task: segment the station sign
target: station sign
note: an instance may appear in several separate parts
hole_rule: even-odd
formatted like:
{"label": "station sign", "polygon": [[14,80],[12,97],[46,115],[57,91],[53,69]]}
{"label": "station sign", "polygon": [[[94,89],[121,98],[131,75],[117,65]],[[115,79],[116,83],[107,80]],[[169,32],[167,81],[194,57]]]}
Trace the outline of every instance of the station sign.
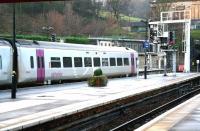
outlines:
{"label": "station sign", "polygon": [[144,41],[143,44],[143,48],[149,48],[150,46],[150,45],[148,41]]}

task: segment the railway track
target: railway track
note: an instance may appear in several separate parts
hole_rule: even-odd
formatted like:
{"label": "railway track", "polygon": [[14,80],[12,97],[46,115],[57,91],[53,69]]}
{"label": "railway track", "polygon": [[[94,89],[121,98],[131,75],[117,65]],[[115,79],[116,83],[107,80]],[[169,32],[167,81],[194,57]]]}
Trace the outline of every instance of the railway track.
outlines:
{"label": "railway track", "polygon": [[98,130],[102,131],[107,130],[115,131],[120,130],[131,130],[135,129],[149,121],[157,116],[181,103],[186,100],[194,96],[200,92],[200,79],[198,77],[192,80],[161,88],[161,89],[154,90],[150,92],[145,92],[128,98],[124,98],[111,103],[80,112],[72,115],[61,118],[39,125],[25,129],[23,130],[47,130],[45,129],[74,131],[81,130],[89,130],[94,131]]}
{"label": "railway track", "polygon": [[131,131],[135,129],[149,121],[158,116],[164,112],[178,105],[184,101],[189,99],[195,95],[197,95],[200,91],[200,89],[195,89],[197,90],[194,90],[180,97],[165,104],[157,108],[142,115],[138,117],[124,123],[110,130],[111,131],[119,131],[117,130],[124,131],[129,131],[129,130]]}

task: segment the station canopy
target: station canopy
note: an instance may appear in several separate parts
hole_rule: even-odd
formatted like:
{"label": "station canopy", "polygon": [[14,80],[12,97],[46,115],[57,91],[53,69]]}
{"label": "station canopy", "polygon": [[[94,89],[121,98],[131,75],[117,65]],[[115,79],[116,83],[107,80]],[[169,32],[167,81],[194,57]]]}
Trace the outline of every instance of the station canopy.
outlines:
{"label": "station canopy", "polygon": [[0,3],[14,3],[27,2],[36,2],[49,1],[70,1],[68,0],[0,0]]}

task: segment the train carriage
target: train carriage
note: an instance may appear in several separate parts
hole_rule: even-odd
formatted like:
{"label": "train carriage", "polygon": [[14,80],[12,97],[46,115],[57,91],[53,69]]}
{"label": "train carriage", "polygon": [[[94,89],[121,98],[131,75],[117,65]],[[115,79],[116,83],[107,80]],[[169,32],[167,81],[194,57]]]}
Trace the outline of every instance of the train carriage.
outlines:
{"label": "train carriage", "polygon": [[21,40],[16,42],[18,54],[18,83],[23,83],[34,82],[43,83],[49,81],[54,81],[78,79],[84,79],[89,77],[93,75],[94,69],[101,68],[104,74],[108,76],[132,75],[136,74],[137,68],[136,61],[138,60],[138,56],[137,52],[131,49],[122,47],[101,47],[93,45],[88,45],[72,44],[53,42],[44,42],[38,41],[36,42],[30,41]]}
{"label": "train carriage", "polygon": [[12,81],[12,48],[9,42],[8,42],[4,40],[0,40],[0,85],[6,84],[10,84]]}

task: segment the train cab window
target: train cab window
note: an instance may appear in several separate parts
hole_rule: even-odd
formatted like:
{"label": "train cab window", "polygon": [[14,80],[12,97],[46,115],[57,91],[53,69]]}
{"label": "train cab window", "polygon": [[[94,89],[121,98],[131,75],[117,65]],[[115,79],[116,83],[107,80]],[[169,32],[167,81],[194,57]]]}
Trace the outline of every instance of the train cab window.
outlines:
{"label": "train cab window", "polygon": [[72,67],[72,58],[70,57],[63,57],[63,67]]}
{"label": "train cab window", "polygon": [[51,57],[51,68],[60,68],[61,66],[61,62],[59,57]]}
{"label": "train cab window", "polygon": [[134,65],[135,61],[134,63],[134,58],[131,58],[131,65]]}
{"label": "train cab window", "polygon": [[122,58],[117,58],[117,66],[122,66],[123,65],[122,60]]}
{"label": "train cab window", "polygon": [[116,66],[116,62],[115,58],[110,58],[110,66]]}
{"label": "train cab window", "polygon": [[129,66],[129,59],[128,58],[124,58],[124,66]]}
{"label": "train cab window", "polygon": [[138,58],[136,56],[136,63],[137,61],[136,67],[137,69],[138,65]]}
{"label": "train cab window", "polygon": [[85,57],[84,59],[84,63],[85,67],[92,67],[92,59],[89,57]]}
{"label": "train cab window", "polygon": [[30,56],[30,66],[33,70],[34,66],[34,61],[33,56]]}
{"label": "train cab window", "polygon": [[2,57],[0,55],[0,71],[2,68]]}
{"label": "train cab window", "polygon": [[102,58],[102,66],[108,66],[108,58]]}
{"label": "train cab window", "polygon": [[100,67],[100,58],[98,57],[94,57],[96,58],[93,58],[94,63],[94,67]]}
{"label": "train cab window", "polygon": [[74,66],[77,67],[82,67],[83,66],[82,63],[82,58],[80,57],[74,57]]}

